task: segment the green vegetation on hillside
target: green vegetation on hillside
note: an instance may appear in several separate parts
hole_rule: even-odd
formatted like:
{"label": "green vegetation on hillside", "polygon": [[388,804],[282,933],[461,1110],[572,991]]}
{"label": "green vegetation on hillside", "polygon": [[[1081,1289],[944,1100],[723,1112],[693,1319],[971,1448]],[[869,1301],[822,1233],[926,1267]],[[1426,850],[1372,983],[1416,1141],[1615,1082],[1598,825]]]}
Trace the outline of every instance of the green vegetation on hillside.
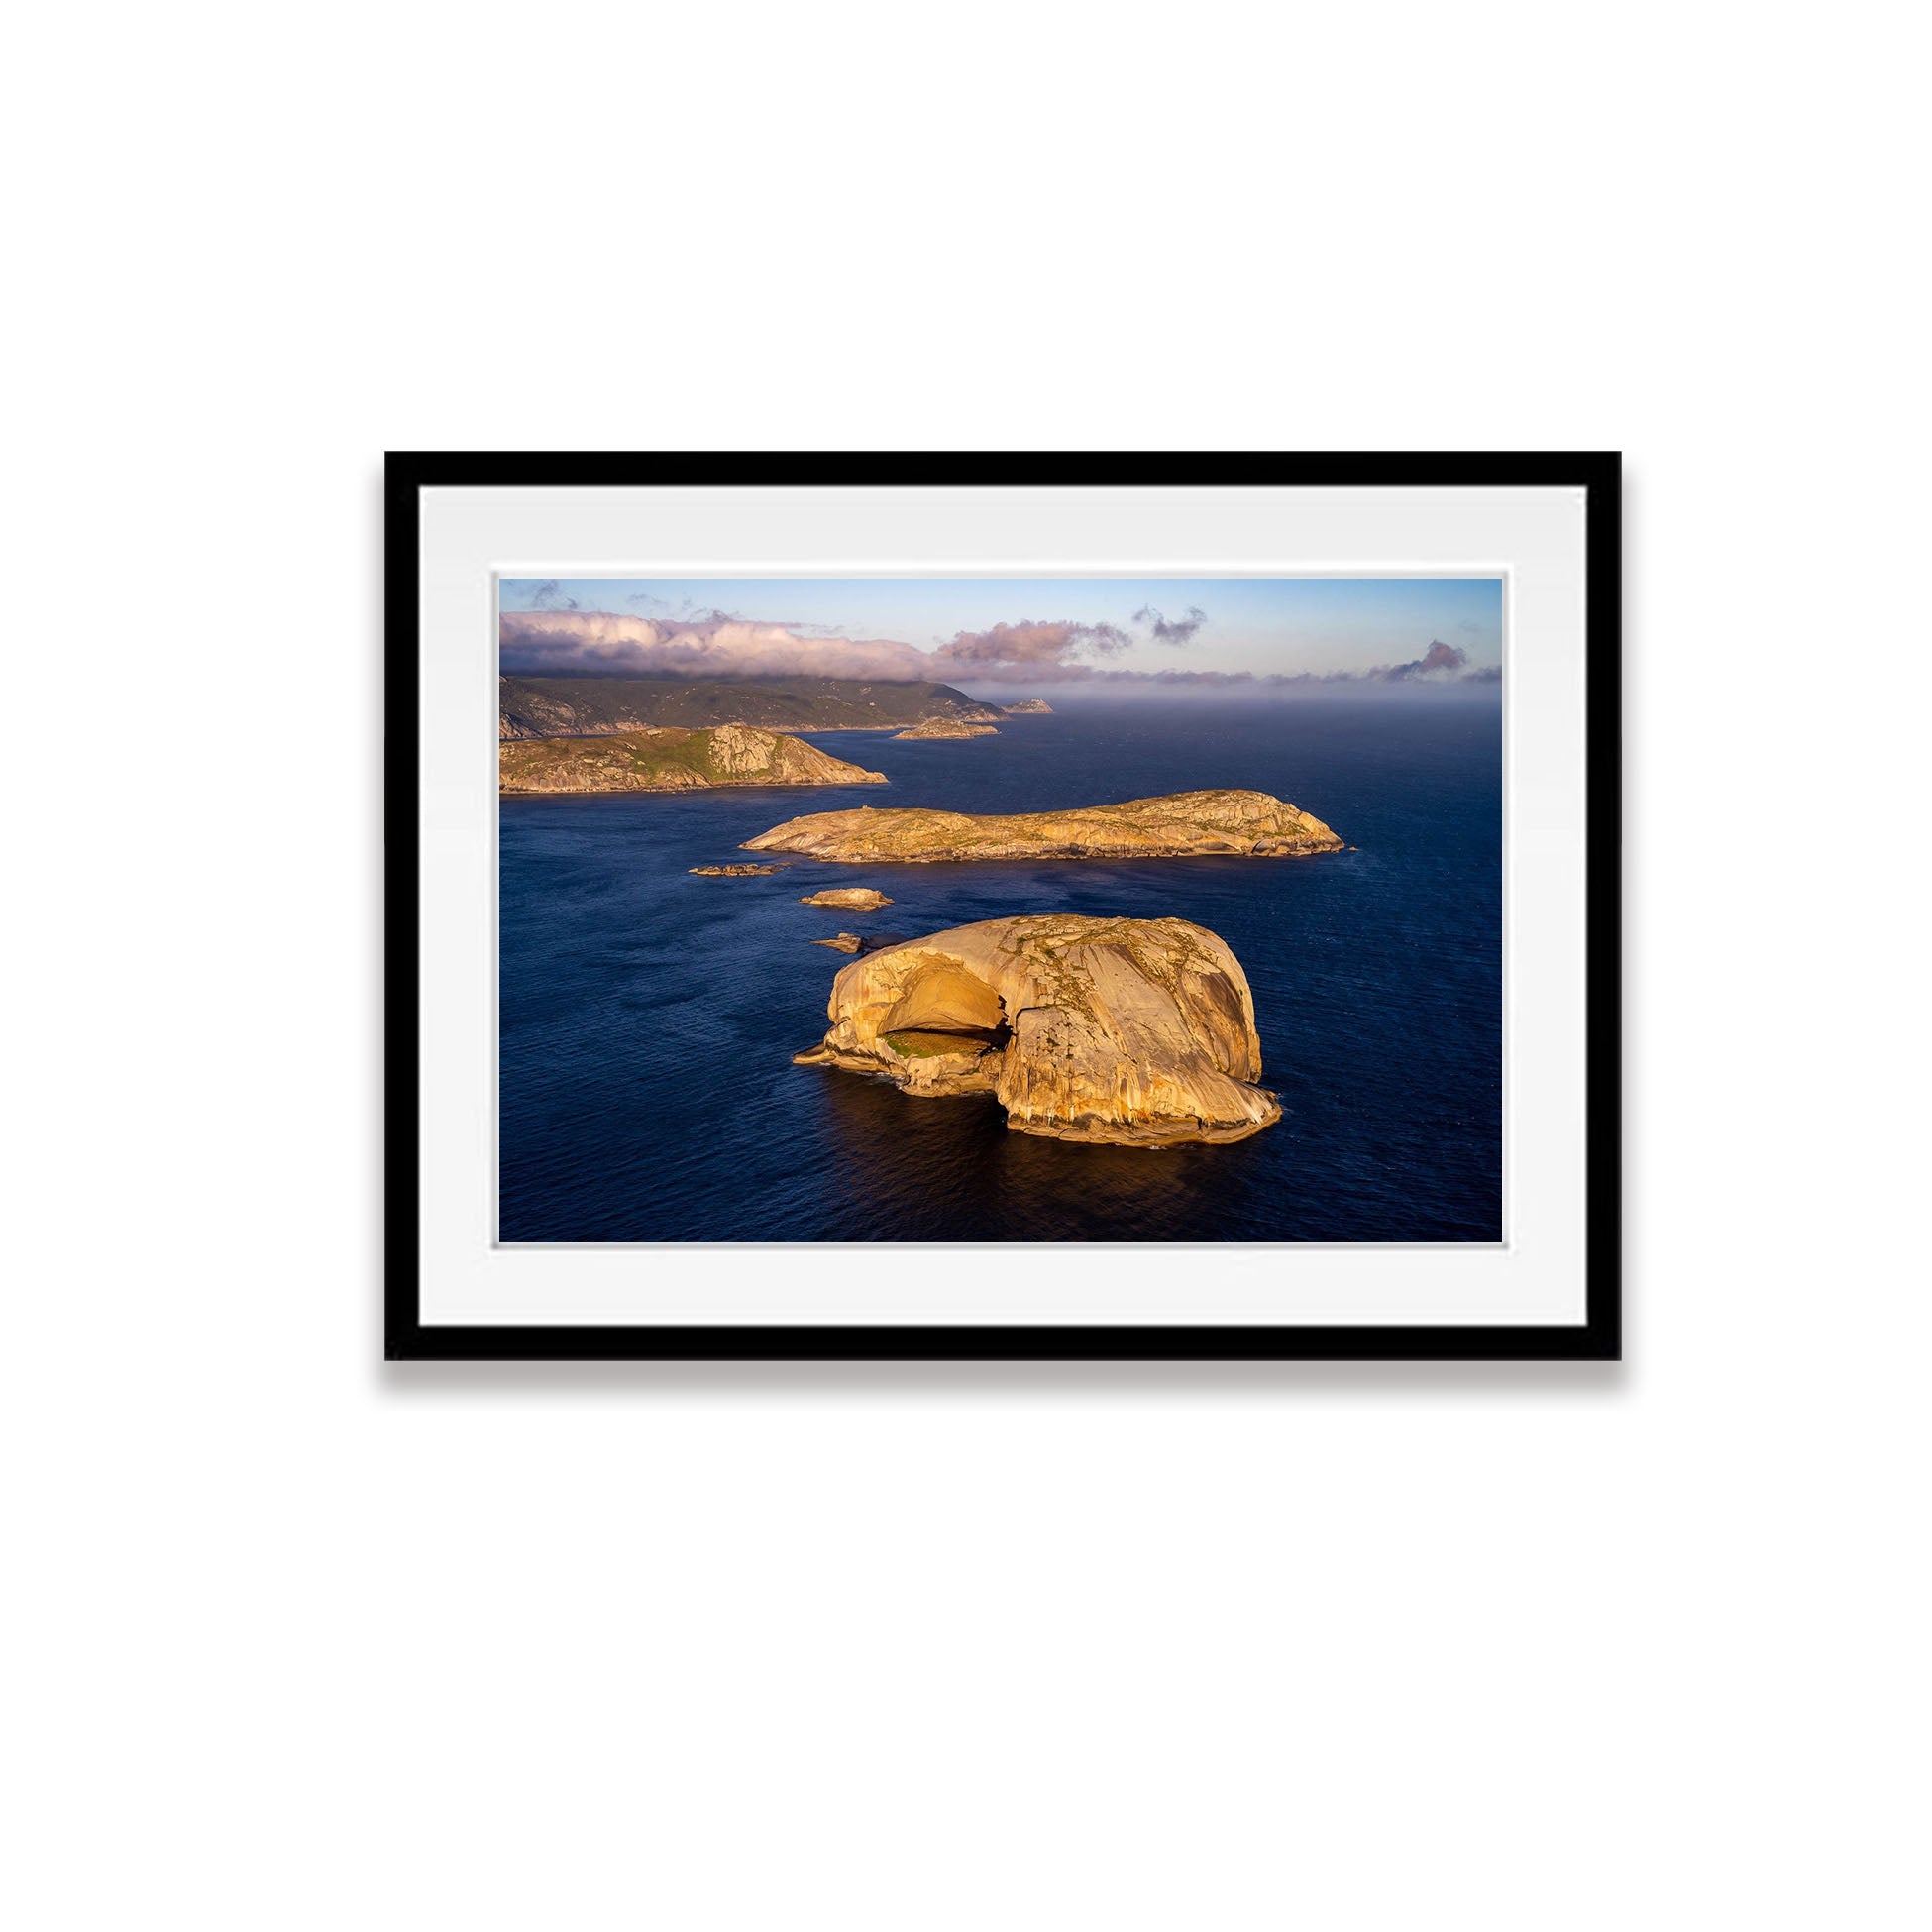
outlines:
{"label": "green vegetation on hillside", "polygon": [[788,679],[735,682],[641,679],[540,679],[504,676],[499,679],[499,733],[507,740],[607,734],[659,725],[699,729],[730,722],[788,731],[899,727],[928,716],[991,723],[1001,714],[946,684],[864,682],[825,679]]}
{"label": "green vegetation on hillside", "polygon": [[660,739],[641,736],[612,736],[592,749],[574,739],[544,739],[503,746],[501,784],[503,790],[601,789],[681,789],[716,783],[721,776],[712,759],[706,733],[677,734]]}
{"label": "green vegetation on hillside", "polygon": [[499,791],[533,793],[690,790],[713,786],[884,784],[884,776],[838,759],[800,738],[759,728],[734,724],[698,730],[659,726],[635,732],[506,741],[499,744]]}

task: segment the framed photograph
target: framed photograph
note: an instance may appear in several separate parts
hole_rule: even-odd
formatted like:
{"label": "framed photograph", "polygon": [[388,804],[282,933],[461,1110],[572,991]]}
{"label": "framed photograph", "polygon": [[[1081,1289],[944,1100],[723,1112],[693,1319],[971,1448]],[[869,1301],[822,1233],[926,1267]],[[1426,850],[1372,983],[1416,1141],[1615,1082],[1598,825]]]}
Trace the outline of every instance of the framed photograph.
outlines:
{"label": "framed photograph", "polygon": [[387,465],[387,1349],[391,1358],[1598,1358],[1619,1355],[1619,459],[1613,454],[1114,455],[404,454]]}

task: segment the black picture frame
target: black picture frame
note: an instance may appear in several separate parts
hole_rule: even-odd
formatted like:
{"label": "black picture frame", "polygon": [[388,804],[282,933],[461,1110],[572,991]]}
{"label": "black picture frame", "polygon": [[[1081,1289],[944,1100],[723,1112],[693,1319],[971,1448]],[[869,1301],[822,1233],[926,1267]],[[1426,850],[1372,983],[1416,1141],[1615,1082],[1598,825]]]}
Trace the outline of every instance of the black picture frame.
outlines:
{"label": "black picture frame", "polygon": [[[915,1361],[1081,1360],[1612,1361],[1621,1359],[1621,457],[1619,453],[652,453],[390,452],[385,467],[385,1349],[389,1361],[454,1360]],[[1586,1320],[1561,1326],[649,1326],[424,1325],[420,1312],[419,835],[420,491],[432,487],[584,487],[656,485],[674,472],[681,486],[1044,486],[1572,487],[1585,492],[1586,785],[1585,805]]]}

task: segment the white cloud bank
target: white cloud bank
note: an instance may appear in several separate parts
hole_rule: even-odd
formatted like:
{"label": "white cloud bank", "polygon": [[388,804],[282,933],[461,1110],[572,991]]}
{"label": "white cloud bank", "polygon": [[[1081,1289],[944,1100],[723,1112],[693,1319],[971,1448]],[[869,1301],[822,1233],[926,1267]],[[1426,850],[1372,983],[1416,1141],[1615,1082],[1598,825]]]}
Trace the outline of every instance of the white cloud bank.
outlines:
{"label": "white cloud bank", "polygon": [[895,641],[805,637],[782,625],[732,620],[691,623],[609,613],[547,609],[500,614],[500,663],[504,672],[538,676],[655,675],[718,680],[769,677],[815,677],[909,683],[944,675],[927,653]]}
{"label": "white cloud bank", "polygon": [[[995,685],[1029,685],[1304,687],[1378,684],[1446,685],[1493,682],[1501,675],[1493,668],[1470,669],[1462,648],[1434,640],[1418,658],[1354,673],[1257,675],[1252,672],[1107,669],[1089,660],[1111,658],[1132,640],[1115,625],[1026,619],[960,634],[929,652],[900,641],[801,634],[804,628],[716,614],[698,621],[550,607],[500,613],[500,668],[509,674],[553,677],[647,675],[723,680],[775,677],[810,677],[885,682],[970,680]],[[1190,607],[1184,619],[1169,621],[1150,609],[1136,613],[1159,642],[1183,646],[1206,621],[1206,614]]]}

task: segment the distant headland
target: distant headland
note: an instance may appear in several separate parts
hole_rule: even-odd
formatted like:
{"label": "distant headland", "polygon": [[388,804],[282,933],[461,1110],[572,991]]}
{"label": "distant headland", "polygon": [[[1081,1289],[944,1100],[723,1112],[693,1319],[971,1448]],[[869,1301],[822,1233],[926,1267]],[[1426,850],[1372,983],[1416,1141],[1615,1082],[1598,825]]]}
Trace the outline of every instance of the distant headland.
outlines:
{"label": "distant headland", "polygon": [[684,681],[633,677],[558,679],[499,677],[499,738],[506,740],[618,734],[653,726],[706,728],[729,722],[785,731],[895,730],[932,717],[993,726],[1005,714],[1000,708],[979,703],[951,686],[932,682],[887,683],[816,678]]}

